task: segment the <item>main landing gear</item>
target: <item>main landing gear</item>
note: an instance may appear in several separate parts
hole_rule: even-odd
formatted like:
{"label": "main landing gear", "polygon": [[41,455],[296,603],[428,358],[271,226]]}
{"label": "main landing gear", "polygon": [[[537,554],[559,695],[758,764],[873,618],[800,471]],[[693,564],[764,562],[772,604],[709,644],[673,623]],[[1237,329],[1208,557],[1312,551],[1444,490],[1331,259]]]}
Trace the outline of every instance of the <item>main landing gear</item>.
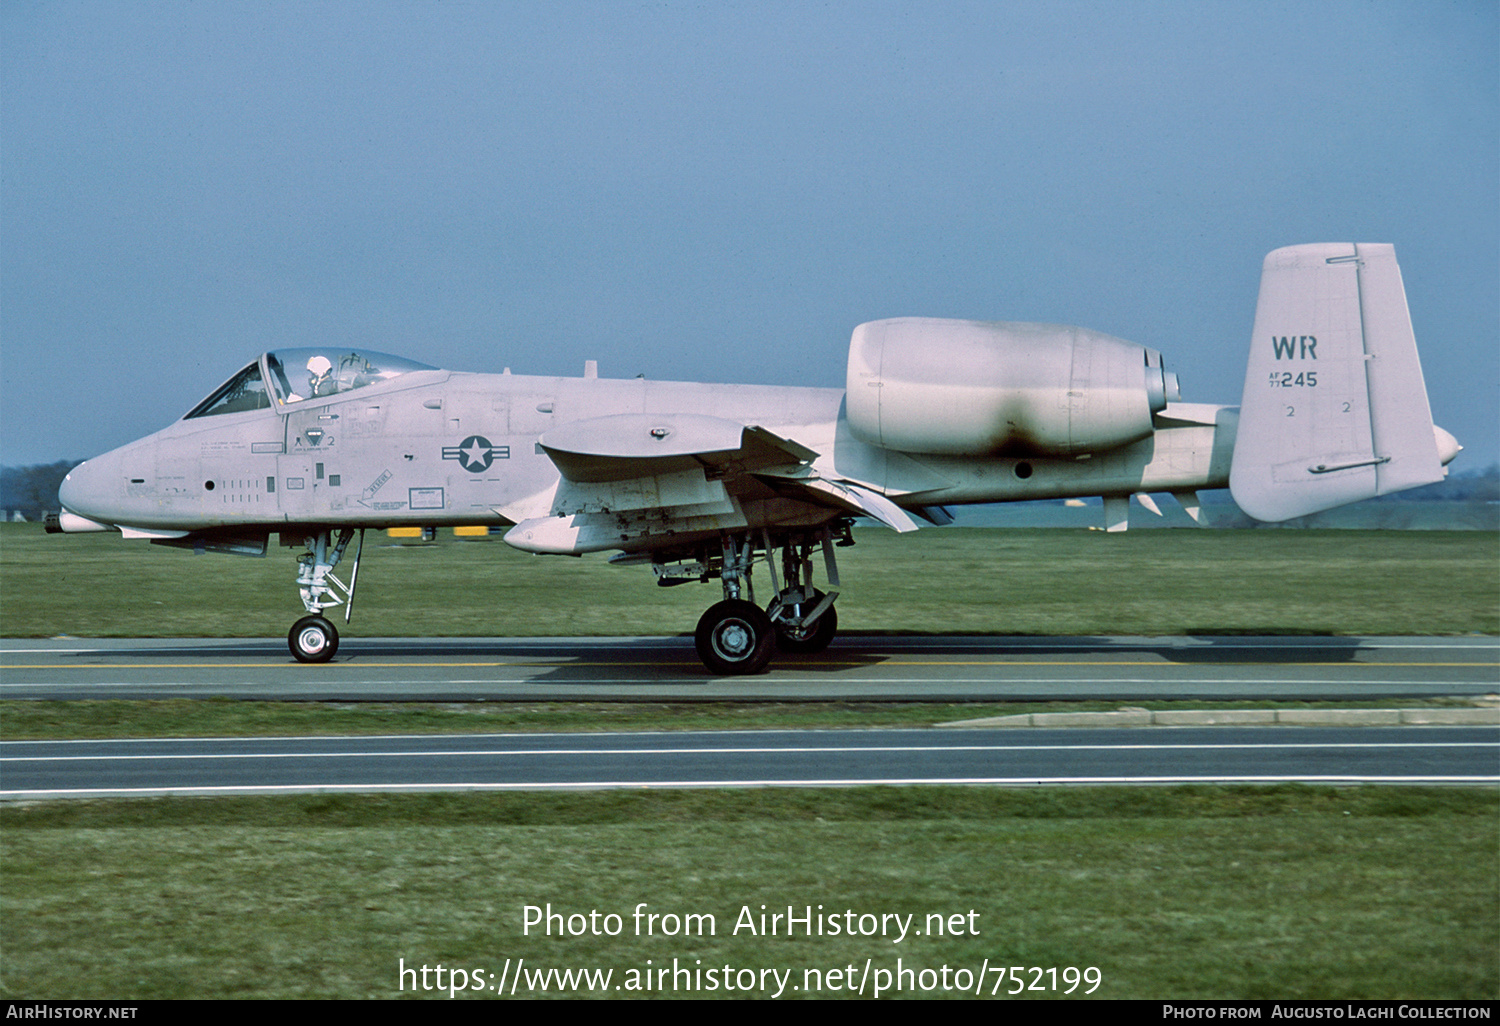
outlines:
{"label": "main landing gear", "polygon": [[[833,548],[836,529],[825,528],[820,531],[773,538],[763,530],[759,539],[748,533],[722,536],[719,556],[705,556],[698,562],[670,568],[657,564],[658,584],[667,585],[720,577],[725,599],[710,607],[699,620],[695,632],[695,646],[700,659],[711,672],[723,675],[747,675],[763,672],[776,650],[805,654],[823,651],[837,632],[837,616],[833,606],[839,584]],[[750,573],[757,559],[764,559],[776,594],[764,611],[755,603]],[[812,551],[821,545],[829,589],[827,593],[812,587]],[[851,543],[847,523],[836,528],[844,544]],[[778,576],[776,555],[778,548],[782,572]],[[762,554],[757,557],[757,540]]]}
{"label": "main landing gear", "polygon": [[[702,614],[695,631],[695,646],[702,662],[713,674],[746,675],[762,672],[776,651],[803,654],[819,653],[831,643],[839,627],[834,604],[840,586],[833,546],[853,544],[848,522],[843,521],[812,531],[771,535],[767,530],[722,535],[718,552],[700,551],[696,562],[652,565],[662,586],[720,578],[725,597]],[[338,630],[323,612],[343,604],[346,624],[350,621],[364,534],[361,528],[348,584],[334,574],[357,530],[346,528],[337,530],[317,530],[306,536],[296,581],[307,615],[296,621],[287,635],[290,652],[299,662],[320,663],[332,659],[339,647]],[[764,610],[755,602],[751,569],[762,560],[771,578],[773,597]],[[828,591],[813,587],[813,553],[821,547]]]}
{"label": "main landing gear", "polygon": [[338,650],[339,638],[335,625],[322,615],[324,610],[341,604],[345,606],[345,623],[349,623],[365,531],[359,528],[359,538],[348,586],[331,572],[339,563],[356,530],[347,528],[339,531],[336,542],[327,529],[306,537],[306,552],[298,558],[299,570],[296,581],[307,615],[297,621],[288,633],[288,643],[292,655],[300,662],[317,663],[329,661]]}
{"label": "main landing gear", "polygon": [[769,663],[775,644],[775,631],[769,615],[751,602],[739,599],[726,599],[710,607],[699,620],[695,633],[695,645],[700,658],[711,672],[726,675],[750,674],[760,672]]}

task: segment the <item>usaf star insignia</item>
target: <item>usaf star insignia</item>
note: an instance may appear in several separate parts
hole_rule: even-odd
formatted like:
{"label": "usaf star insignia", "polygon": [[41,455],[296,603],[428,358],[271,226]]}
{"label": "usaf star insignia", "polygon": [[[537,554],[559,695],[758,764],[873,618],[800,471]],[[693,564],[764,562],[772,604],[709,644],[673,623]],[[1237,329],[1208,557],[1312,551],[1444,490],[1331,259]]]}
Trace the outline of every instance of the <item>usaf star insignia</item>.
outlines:
{"label": "usaf star insignia", "polygon": [[487,438],[477,435],[473,435],[466,438],[459,446],[443,448],[441,457],[445,460],[454,459],[459,460],[464,469],[477,473],[488,470],[495,459],[509,459],[509,446],[493,446]]}

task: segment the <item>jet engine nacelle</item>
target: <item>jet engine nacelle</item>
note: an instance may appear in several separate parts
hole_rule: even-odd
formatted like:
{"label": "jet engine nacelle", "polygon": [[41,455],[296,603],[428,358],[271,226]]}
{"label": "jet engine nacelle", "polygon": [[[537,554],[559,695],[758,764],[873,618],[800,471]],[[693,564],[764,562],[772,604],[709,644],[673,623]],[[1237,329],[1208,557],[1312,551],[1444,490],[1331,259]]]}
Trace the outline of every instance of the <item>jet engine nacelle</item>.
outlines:
{"label": "jet engine nacelle", "polygon": [[1153,432],[1152,415],[1179,398],[1175,374],[1164,372],[1159,352],[1085,328],[1045,324],[901,318],[864,323],[853,331],[848,362],[846,412],[851,431],[864,442],[911,453],[970,456],[1009,455],[1062,456],[1113,449],[1147,437]]}

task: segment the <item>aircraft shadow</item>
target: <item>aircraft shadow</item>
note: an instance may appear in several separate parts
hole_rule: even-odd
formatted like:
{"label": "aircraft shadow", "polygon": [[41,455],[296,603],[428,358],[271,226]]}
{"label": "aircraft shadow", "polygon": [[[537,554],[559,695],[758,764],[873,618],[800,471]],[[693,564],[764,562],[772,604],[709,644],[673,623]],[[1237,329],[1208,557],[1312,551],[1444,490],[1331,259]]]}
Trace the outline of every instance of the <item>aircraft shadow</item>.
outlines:
{"label": "aircraft shadow", "polygon": [[870,657],[874,652],[890,653],[893,642],[904,653],[919,652],[926,655],[955,657],[1052,656],[1086,656],[1101,657],[1140,654],[1154,655],[1168,662],[1186,664],[1290,664],[1310,662],[1354,663],[1363,645],[1360,638],[1285,632],[1270,628],[1261,633],[1196,631],[1175,638],[996,636],[951,636],[891,635],[862,637],[857,635],[841,637],[837,651],[841,655]]}
{"label": "aircraft shadow", "polygon": [[[770,669],[832,674],[876,666],[900,657],[957,658],[1089,657],[1096,658],[1150,656],[1175,664],[1276,664],[1356,662],[1362,646],[1361,638],[1282,633],[1268,629],[1264,634],[1223,633],[1207,630],[1173,638],[1004,636],[841,635],[827,651],[814,655],[778,654]],[[693,676],[719,680],[699,664],[690,636],[649,638],[442,638],[416,639],[346,638],[334,661],[416,658],[451,660],[558,660],[559,666],[532,679],[568,681],[597,678],[603,663],[643,678]],[[284,643],[272,639],[213,639],[200,644],[184,643],[112,648],[107,639],[92,641],[77,657],[80,665],[103,658],[176,659],[274,658],[291,662]]]}

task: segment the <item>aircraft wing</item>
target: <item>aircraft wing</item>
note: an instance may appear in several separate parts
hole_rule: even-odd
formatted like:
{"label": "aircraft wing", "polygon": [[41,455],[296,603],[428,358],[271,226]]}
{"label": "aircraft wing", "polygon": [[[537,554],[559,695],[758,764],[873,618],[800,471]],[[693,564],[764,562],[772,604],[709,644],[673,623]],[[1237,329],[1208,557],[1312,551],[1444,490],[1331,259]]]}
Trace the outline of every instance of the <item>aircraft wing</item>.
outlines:
{"label": "aircraft wing", "polygon": [[822,479],[811,467],[820,453],[761,427],[704,415],[621,414],[572,422],[544,434],[537,445],[557,466],[560,478],[555,488],[499,511],[518,522],[504,537],[509,544],[527,551],[572,554],[638,544],[704,531],[730,530],[743,527],[742,500],[752,495],[772,495],[873,518],[899,531],[916,530],[917,524],[888,498],[855,483]]}
{"label": "aircraft wing", "polygon": [[698,470],[720,477],[778,466],[797,465],[816,459],[817,452],[758,427],[704,415],[663,416],[651,414],[626,414],[588,419],[567,424],[545,434],[538,444],[567,480],[579,483],[599,483]]}

